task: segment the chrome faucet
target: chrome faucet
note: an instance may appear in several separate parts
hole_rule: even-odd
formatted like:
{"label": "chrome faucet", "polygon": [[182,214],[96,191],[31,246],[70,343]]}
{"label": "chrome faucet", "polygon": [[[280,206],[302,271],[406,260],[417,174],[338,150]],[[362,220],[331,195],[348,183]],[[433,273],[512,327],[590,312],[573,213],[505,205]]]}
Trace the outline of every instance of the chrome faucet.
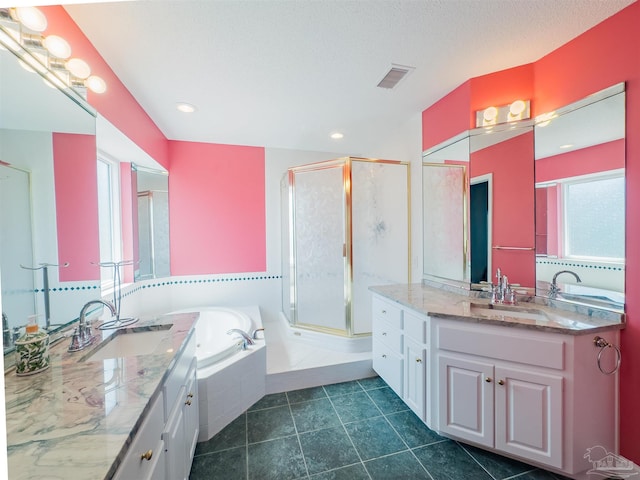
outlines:
{"label": "chrome faucet", "polygon": [[83,307],[80,312],[78,325],[74,331],[68,351],[72,352],[81,350],[93,342],[94,338],[91,330],[91,326],[86,317],[86,313],[90,305],[97,304],[101,304],[109,308],[112,316],[116,316],[117,312],[115,306],[111,303],[107,301],[99,299],[88,301]]}
{"label": "chrome faucet", "polygon": [[555,273],[552,279],[552,282],[549,291],[549,298],[555,298],[560,291],[560,289],[557,285],[557,277],[563,273],[567,273],[573,275],[578,283],[582,282],[579,276],[575,272],[568,270],[563,270]]}
{"label": "chrome faucet", "polygon": [[502,273],[499,267],[496,272],[496,278],[497,282],[495,286],[492,284],[490,289],[491,295],[490,303],[495,304],[516,304],[516,295],[513,289],[513,285],[509,284],[507,275],[503,274]]}
{"label": "chrome faucet", "polygon": [[230,335],[235,333],[240,335],[241,336],[243,340],[242,345],[242,350],[246,350],[249,345],[254,345],[255,343],[251,336],[242,330],[240,329],[234,329],[227,330],[227,334]]}

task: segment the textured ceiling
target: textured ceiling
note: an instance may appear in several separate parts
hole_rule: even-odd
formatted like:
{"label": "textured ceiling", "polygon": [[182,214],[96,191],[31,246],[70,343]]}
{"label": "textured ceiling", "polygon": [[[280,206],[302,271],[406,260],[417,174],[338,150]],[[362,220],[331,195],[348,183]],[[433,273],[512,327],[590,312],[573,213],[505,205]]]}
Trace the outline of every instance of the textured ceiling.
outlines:
{"label": "textured ceiling", "polygon": [[[376,146],[383,145],[425,108],[469,78],[534,61],[628,5],[632,0],[229,0],[150,0],[111,3],[70,5],[65,8],[138,101],[169,139],[375,155]],[[375,87],[393,63],[416,67],[394,90]],[[188,116],[175,110],[176,101],[197,105],[197,112]],[[331,140],[328,135],[336,130],[345,133],[343,140]]]}

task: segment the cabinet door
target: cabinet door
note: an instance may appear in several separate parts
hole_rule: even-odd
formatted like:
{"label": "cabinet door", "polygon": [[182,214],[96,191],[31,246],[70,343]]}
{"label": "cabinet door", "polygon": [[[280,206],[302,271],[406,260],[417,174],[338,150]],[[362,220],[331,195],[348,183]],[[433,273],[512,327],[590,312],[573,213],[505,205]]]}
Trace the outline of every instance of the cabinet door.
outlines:
{"label": "cabinet door", "polygon": [[421,420],[426,421],[425,410],[426,386],[427,356],[424,345],[406,337],[405,342],[405,349],[404,388],[404,394],[403,398],[405,402],[416,414]]}
{"label": "cabinet door", "polygon": [[562,468],[562,377],[514,368],[496,367],[495,371],[496,379],[496,447],[500,450],[552,466]]}
{"label": "cabinet door", "polygon": [[194,359],[187,381],[184,403],[184,410],[185,446],[185,457],[187,460],[187,470],[190,470],[191,465],[194,454],[199,433],[199,416],[198,393],[198,388],[196,376],[196,360]]}
{"label": "cabinet door", "polygon": [[185,480],[188,475],[185,451],[184,407],[182,399],[186,397],[186,389],[184,385],[179,392],[178,398],[166,424],[163,434],[163,438],[165,446],[166,464],[167,478],[177,480]]}
{"label": "cabinet door", "polygon": [[403,360],[401,356],[394,352],[385,344],[374,339],[372,345],[373,368],[379,375],[392,389],[398,396],[403,397]]}
{"label": "cabinet door", "polygon": [[440,354],[438,358],[438,377],[439,395],[438,418],[439,424],[438,428],[443,432],[484,445],[494,447],[494,401],[493,364],[483,362],[478,360]]}

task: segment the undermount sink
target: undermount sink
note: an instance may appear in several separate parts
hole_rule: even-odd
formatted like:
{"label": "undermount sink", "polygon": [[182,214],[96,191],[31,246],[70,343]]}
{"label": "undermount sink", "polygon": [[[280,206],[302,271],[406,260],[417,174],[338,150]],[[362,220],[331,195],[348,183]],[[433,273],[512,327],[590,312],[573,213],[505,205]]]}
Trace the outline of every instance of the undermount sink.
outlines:
{"label": "undermount sink", "polygon": [[80,361],[101,361],[107,359],[119,358],[142,355],[149,355],[162,353],[171,347],[169,343],[164,341],[170,338],[168,331],[172,326],[172,324],[166,324],[155,327],[151,330],[147,329],[134,328],[117,330],[111,336],[100,343],[95,348],[80,359]]}
{"label": "undermount sink", "polygon": [[522,307],[507,305],[471,303],[470,306],[470,312],[475,315],[493,317],[505,317],[526,319],[538,321],[546,321],[550,319],[544,311],[534,308]]}

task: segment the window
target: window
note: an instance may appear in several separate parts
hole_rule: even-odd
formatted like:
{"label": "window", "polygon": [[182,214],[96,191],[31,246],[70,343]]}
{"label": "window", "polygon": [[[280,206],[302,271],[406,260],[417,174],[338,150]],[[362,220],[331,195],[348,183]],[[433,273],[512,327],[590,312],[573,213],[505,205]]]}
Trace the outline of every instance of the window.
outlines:
{"label": "window", "polygon": [[[122,256],[120,224],[119,179],[119,164],[101,156],[98,158],[97,167],[99,222],[100,250],[100,263],[120,261]],[[114,267],[101,267],[101,287],[102,291],[113,288]]]}
{"label": "window", "polygon": [[564,206],[563,210],[564,224],[564,253],[566,257],[594,259],[609,261],[623,261],[625,254],[625,183],[624,174],[612,176],[600,176],[577,180],[565,183],[563,190]]}

